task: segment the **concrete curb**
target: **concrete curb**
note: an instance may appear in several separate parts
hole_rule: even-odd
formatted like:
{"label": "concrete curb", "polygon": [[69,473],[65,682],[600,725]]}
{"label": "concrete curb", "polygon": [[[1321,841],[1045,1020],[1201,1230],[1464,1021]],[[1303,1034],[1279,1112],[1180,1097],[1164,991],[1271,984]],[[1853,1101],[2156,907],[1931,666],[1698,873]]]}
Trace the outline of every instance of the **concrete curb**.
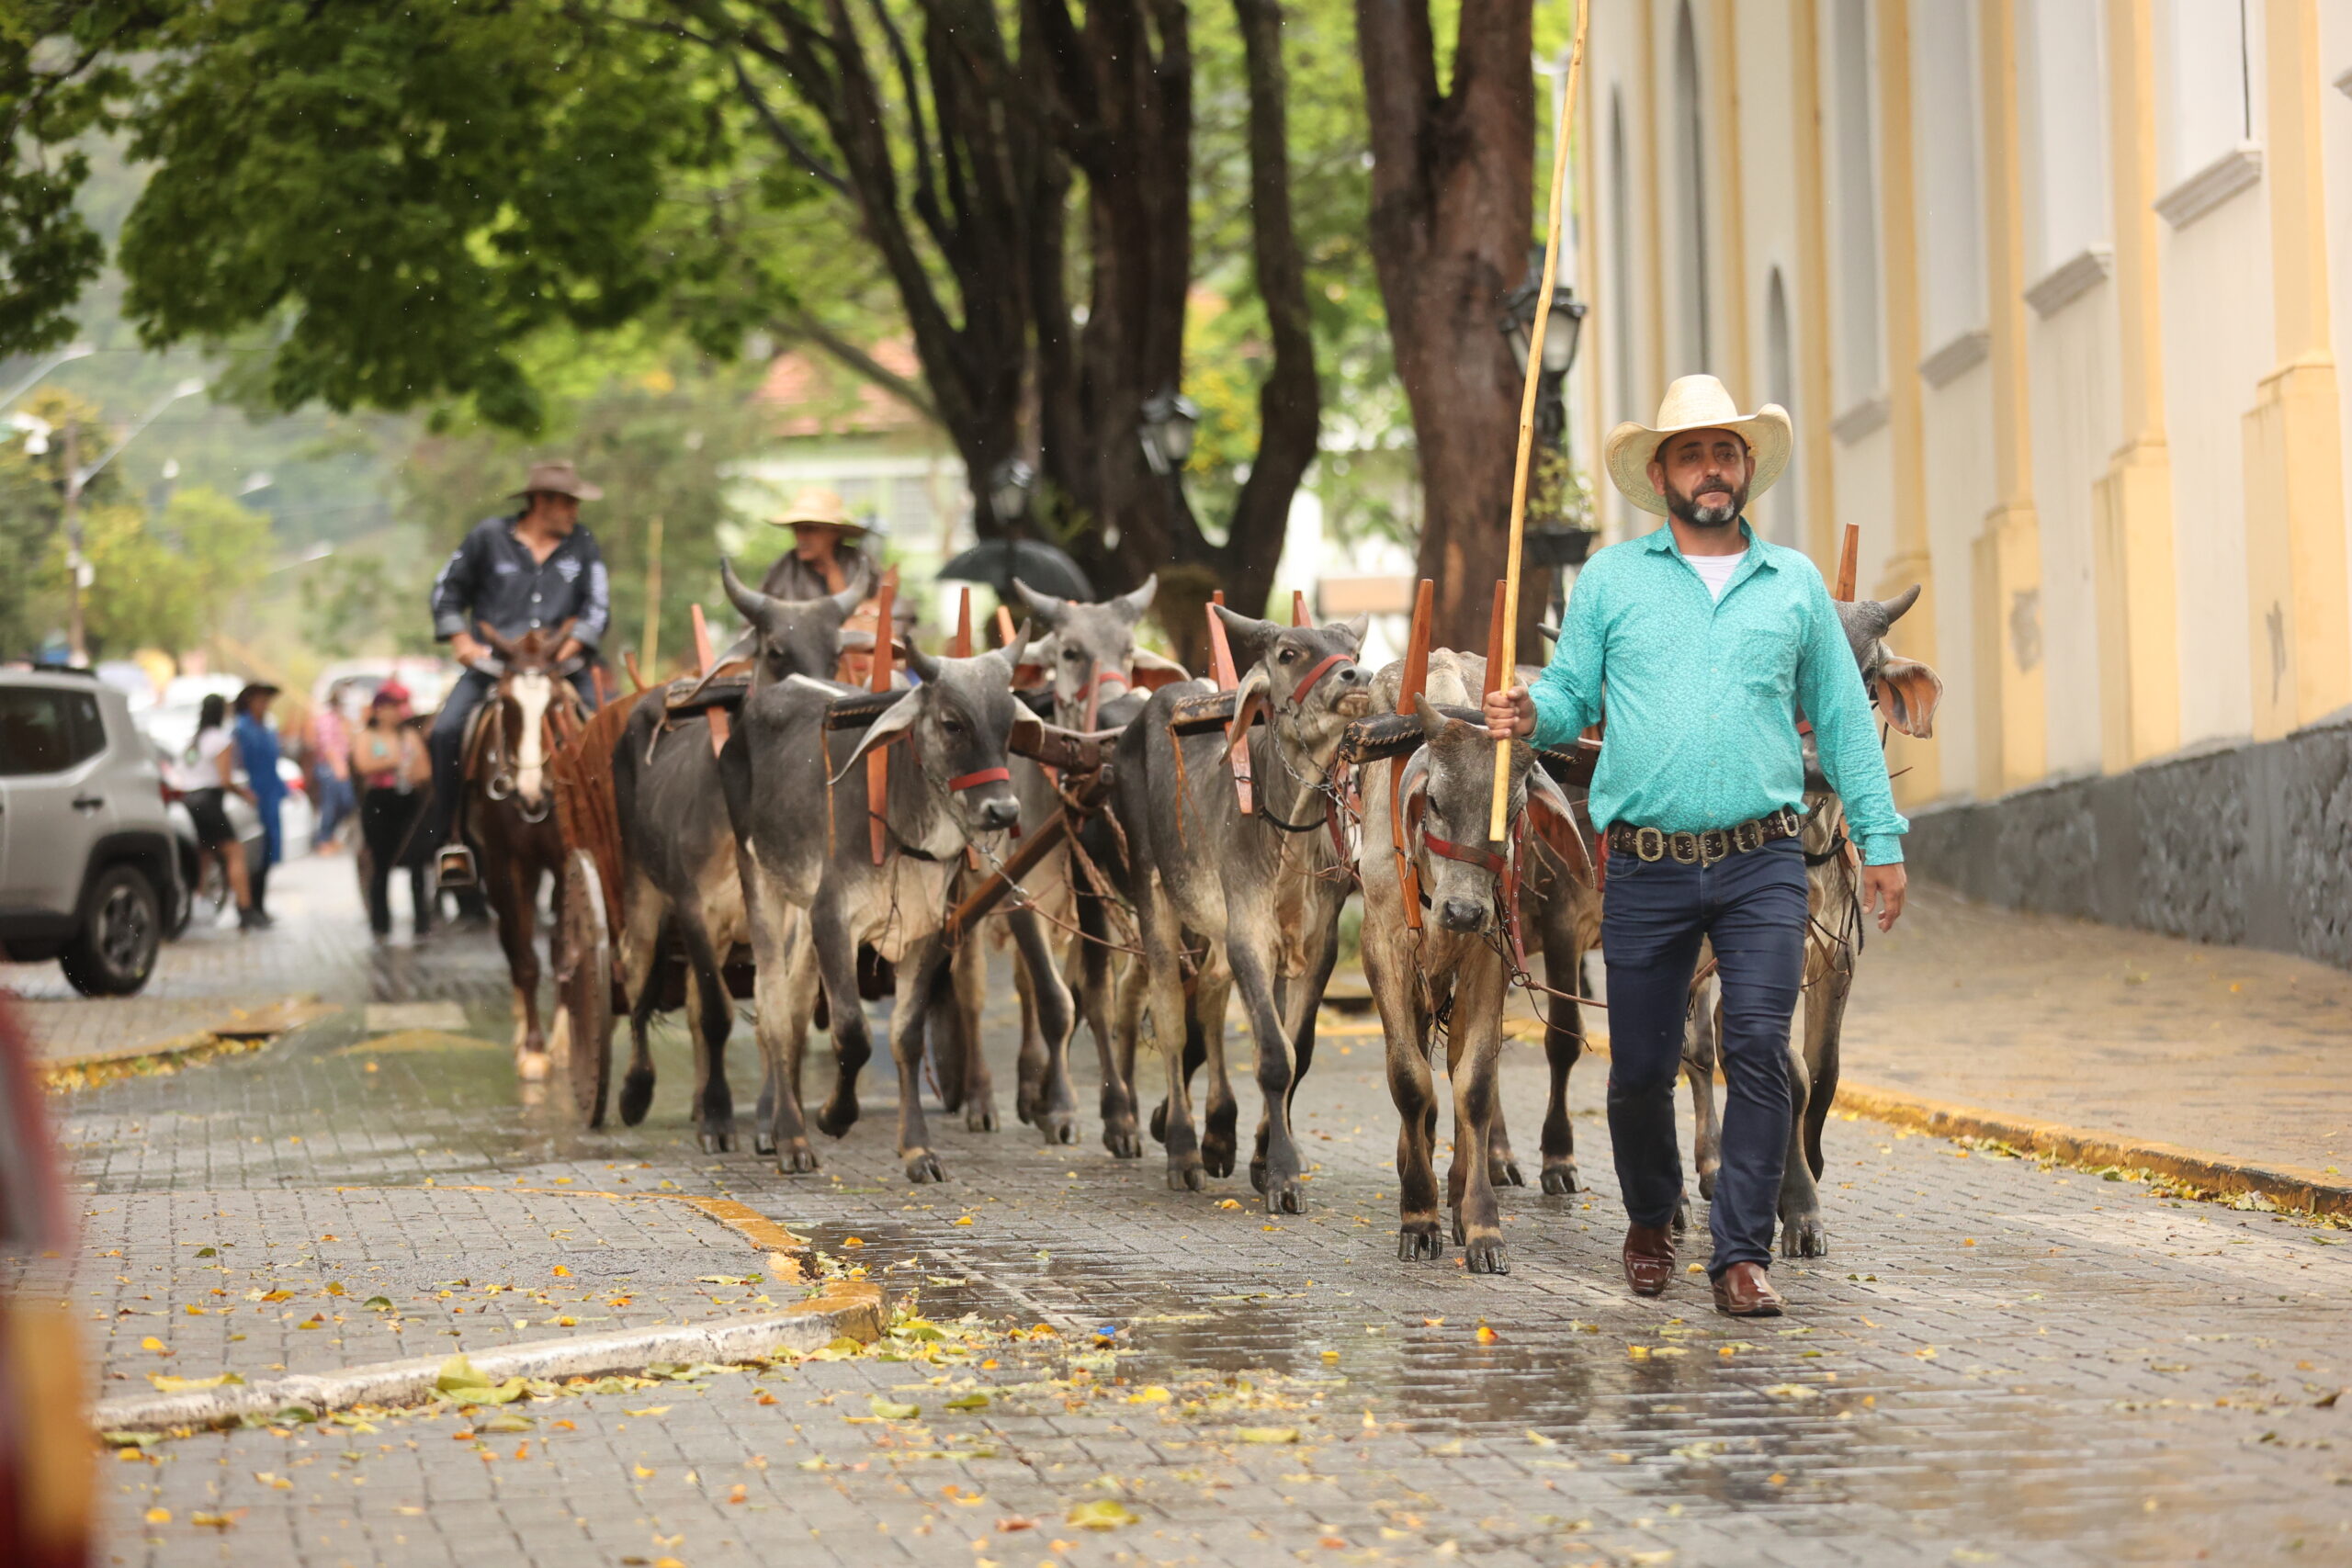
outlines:
{"label": "concrete curb", "polygon": [[175,1036],[68,1055],[41,1055],[36,1061],[37,1071],[51,1072],[179,1057],[223,1044],[254,1044],[255,1048],[274,1047],[297,1039],[322,1024],[331,1022],[354,1010],[321,1003],[311,998],[294,1010],[303,1014],[282,1027],[249,1029],[234,1016],[224,1016],[219,1022]]}
{"label": "concrete curb", "polygon": [[[550,1380],[637,1372],[657,1362],[741,1362],[788,1351],[808,1353],[843,1337],[871,1344],[883,1333],[885,1314],[878,1285],[848,1280],[784,1312],[731,1321],[619,1331],[531,1343],[468,1354],[473,1367],[492,1383],[514,1377]],[[327,1374],[291,1374],[207,1390],[128,1397],[102,1402],[90,1412],[96,1431],[164,1431],[226,1425],[246,1416],[269,1416],[292,1404],[321,1414],[362,1404],[393,1405],[420,1404],[433,1393],[445,1358],[423,1358],[360,1366]]]}
{"label": "concrete curb", "polygon": [[2146,1170],[2222,1194],[2259,1193],[2283,1208],[2318,1214],[2352,1213],[2352,1184],[2325,1172],[2295,1166],[2264,1164],[2203,1150],[1929,1100],[1899,1091],[1840,1083],[1834,1108],[1945,1137],[1990,1139],[2069,1164]]}

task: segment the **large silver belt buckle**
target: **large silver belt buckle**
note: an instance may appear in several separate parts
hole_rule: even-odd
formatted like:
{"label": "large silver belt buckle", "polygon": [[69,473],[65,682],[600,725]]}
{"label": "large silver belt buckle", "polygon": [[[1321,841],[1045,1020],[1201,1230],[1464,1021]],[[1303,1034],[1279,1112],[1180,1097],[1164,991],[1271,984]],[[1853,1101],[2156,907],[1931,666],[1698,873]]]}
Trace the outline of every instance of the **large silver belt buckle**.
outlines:
{"label": "large silver belt buckle", "polygon": [[1666,835],[1655,828],[1642,827],[1635,829],[1634,836],[1635,856],[1645,863],[1654,863],[1665,857],[1668,846]]}
{"label": "large silver belt buckle", "polygon": [[1677,832],[1668,839],[1668,849],[1676,863],[1686,864],[1702,863],[1702,849],[1699,836],[1685,832]]}
{"label": "large silver belt buckle", "polygon": [[1752,852],[1762,847],[1765,841],[1763,823],[1752,820],[1739,825],[1732,830],[1732,843],[1735,850],[1741,852]]}
{"label": "large silver belt buckle", "polygon": [[1704,866],[1724,861],[1731,852],[1731,838],[1728,832],[1722,830],[1707,830],[1698,834],[1698,847],[1701,865]]}

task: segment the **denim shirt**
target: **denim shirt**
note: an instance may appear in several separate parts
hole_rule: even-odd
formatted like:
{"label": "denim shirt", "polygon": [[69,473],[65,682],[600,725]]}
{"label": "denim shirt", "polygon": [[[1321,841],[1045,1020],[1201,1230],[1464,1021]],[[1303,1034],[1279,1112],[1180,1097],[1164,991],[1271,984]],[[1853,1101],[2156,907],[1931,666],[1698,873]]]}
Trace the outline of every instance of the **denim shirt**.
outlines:
{"label": "denim shirt", "polygon": [[1680,552],[1668,525],[1596,553],[1577,579],[1552,661],[1532,685],[1537,746],[1564,745],[1601,717],[1605,687],[1607,727],[1589,803],[1596,829],[1619,821],[1671,831],[1719,830],[1802,802],[1804,787],[1799,713],[1812,721],[1824,770],[1844,805],[1849,830],[1869,864],[1899,863],[1906,820],[1896,812],[1868,694],[1819,570],[1803,553],[1758,539],[1743,519],[1749,552],[1717,601]]}
{"label": "denim shirt", "polygon": [[474,633],[476,621],[486,622],[504,638],[518,639],[535,627],[556,628],[574,619],[571,636],[587,649],[597,649],[611,619],[609,577],[592,533],[577,525],[542,562],[514,535],[517,515],[486,519],[472,529],[444,565],[434,584],[430,601],[436,638],[446,641],[458,632]]}

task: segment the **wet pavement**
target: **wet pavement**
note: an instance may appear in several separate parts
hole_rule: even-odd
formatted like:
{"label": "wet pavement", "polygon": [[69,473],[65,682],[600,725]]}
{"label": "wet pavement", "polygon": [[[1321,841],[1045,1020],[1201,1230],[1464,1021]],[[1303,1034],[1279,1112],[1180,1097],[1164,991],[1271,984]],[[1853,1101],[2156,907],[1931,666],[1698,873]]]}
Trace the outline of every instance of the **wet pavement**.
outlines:
{"label": "wet pavement", "polygon": [[[125,1563],[1263,1563],[1292,1561],[1777,1564],[2352,1562],[2352,1234],[1838,1119],[1827,1137],[1830,1258],[1774,1269],[1792,1315],[1740,1325],[1714,1315],[1695,1273],[1657,1303],[1624,1292],[1597,1063],[1571,1089],[1587,1193],[1505,1192],[1509,1277],[1395,1260],[1394,1120],[1369,1020],[1335,1018],[1296,1103],[1312,1169],[1305,1216],[1263,1215],[1243,1177],[1170,1193],[1158,1155],[1117,1162],[1095,1142],[1051,1149],[1018,1124],[989,1135],[933,1117],[946,1184],[908,1188],[892,1152],[888,1081],[869,1071],[864,1118],[814,1176],[783,1177],[750,1154],[702,1155],[684,1115],[690,1069],[675,1030],[662,1032],[655,1109],[639,1129],[579,1130],[560,1092],[523,1091],[503,1046],[506,1001],[486,938],[376,953],[322,919],[310,933],[309,988],[340,1000],[458,1000],[474,1038],[412,1030],[370,1040],[358,1014],[170,1079],[131,1079],[57,1101],[87,1218],[71,1286],[106,1393],[168,1375],[319,1367],[650,1322],[760,1310],[760,1252],[672,1194],[729,1196],[782,1222],[927,1318],[876,1351],[506,1407],[196,1435],[104,1466],[107,1557]],[[1540,1053],[1517,1043],[1506,1051],[1504,1101],[1529,1155],[1543,1103]],[[1011,1024],[1000,985],[988,1038],[1009,1103]],[[731,1054],[740,1104],[757,1089],[747,1028]]]}

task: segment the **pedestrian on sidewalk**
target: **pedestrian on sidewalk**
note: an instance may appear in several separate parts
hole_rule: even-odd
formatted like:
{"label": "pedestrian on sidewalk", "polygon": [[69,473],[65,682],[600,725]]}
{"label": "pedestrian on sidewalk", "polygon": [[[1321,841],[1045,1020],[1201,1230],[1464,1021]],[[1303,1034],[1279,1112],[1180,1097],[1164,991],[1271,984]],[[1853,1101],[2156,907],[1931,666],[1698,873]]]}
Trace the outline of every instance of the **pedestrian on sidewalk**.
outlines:
{"label": "pedestrian on sidewalk", "polygon": [[281,755],[277,736],[268,722],[267,710],[281,688],[267,682],[251,682],[239,692],[232,705],[237,716],[232,731],[239,766],[245,776],[245,794],[260,818],[264,835],[264,863],[250,875],[252,923],[265,930],[275,924],[266,906],[270,869],[284,860],[281,810],[288,788],[278,771]]}
{"label": "pedestrian on sidewalk", "polygon": [[368,857],[366,899],[371,931],[379,941],[391,935],[389,882],[396,868],[408,871],[414,935],[420,940],[431,934],[434,906],[427,877],[429,852],[424,836],[431,770],[425,745],[413,722],[409,691],[397,682],[388,682],[373,694],[365,726],[354,738],[347,763],[361,790],[358,809],[362,840]]}
{"label": "pedestrian on sidewalk", "polygon": [[313,848],[322,853],[333,853],[339,847],[344,825],[356,807],[350,765],[353,735],[344,709],[352,687],[348,681],[337,681],[330,688],[312,720],[311,772],[313,798],[318,812]]}
{"label": "pedestrian on sidewalk", "polygon": [[1629,1226],[1622,1261],[1635,1294],[1660,1295],[1675,1275],[1672,1216],[1683,1187],[1672,1109],[1690,984],[1702,941],[1712,942],[1722,996],[1722,1060],[1728,1083],[1708,1263],[1717,1309],[1736,1316],[1778,1316],[1784,1304],[1769,1280],[1779,1194],[1791,1136],[1790,1031],[1804,969],[1808,891],[1800,836],[1804,771],[1798,720],[1807,718],[1864,862],[1861,897],[1883,931],[1900,916],[1905,890],[1900,840],[1908,825],[1895,810],[1868,696],[1821,574],[1805,555],[1757,537],[1742,513],[1785,468],[1792,445],[1790,417],[1776,404],[1745,416],[1716,378],[1694,374],[1670,385],[1655,424],[1620,423],[1605,443],[1606,466],[1619,491],[1668,525],[1596,553],[1577,579],[1552,660],[1536,682],[1488,694],[1484,707],[1494,736],[1561,746],[1602,718],[1605,684],[1607,732],[1589,795],[1591,820],[1609,839],[1601,940],[1611,1008],[1610,1128]]}
{"label": "pedestrian on sidewalk", "polygon": [[198,836],[199,859],[198,886],[202,884],[205,863],[218,863],[238,912],[240,930],[253,930],[266,922],[255,915],[243,844],[226,811],[225,797],[232,792],[251,800],[251,793],[236,781],[236,755],[228,721],[228,702],[215,692],[203,697],[196,737],[185,754],[168,764],[166,782],[180,794]]}
{"label": "pedestrian on sidewalk", "polygon": [[609,580],[594,536],[578,523],[581,502],[601,499],[603,491],[582,479],[569,460],[535,464],[518,493],[521,511],[486,519],[469,531],[435,579],[429,603],[436,635],[466,670],[448,693],[432,728],[429,745],[433,773],[431,842],[439,852],[440,882],[450,888],[469,887],[476,881],[470,848],[449,840],[460,791],[460,763],[468,720],[496,685],[492,651],[473,634],[482,622],[503,637],[518,641],[535,628],[571,626],[556,655],[558,664],[586,655],[570,679],[590,710],[597,705],[590,663],[611,620]]}

